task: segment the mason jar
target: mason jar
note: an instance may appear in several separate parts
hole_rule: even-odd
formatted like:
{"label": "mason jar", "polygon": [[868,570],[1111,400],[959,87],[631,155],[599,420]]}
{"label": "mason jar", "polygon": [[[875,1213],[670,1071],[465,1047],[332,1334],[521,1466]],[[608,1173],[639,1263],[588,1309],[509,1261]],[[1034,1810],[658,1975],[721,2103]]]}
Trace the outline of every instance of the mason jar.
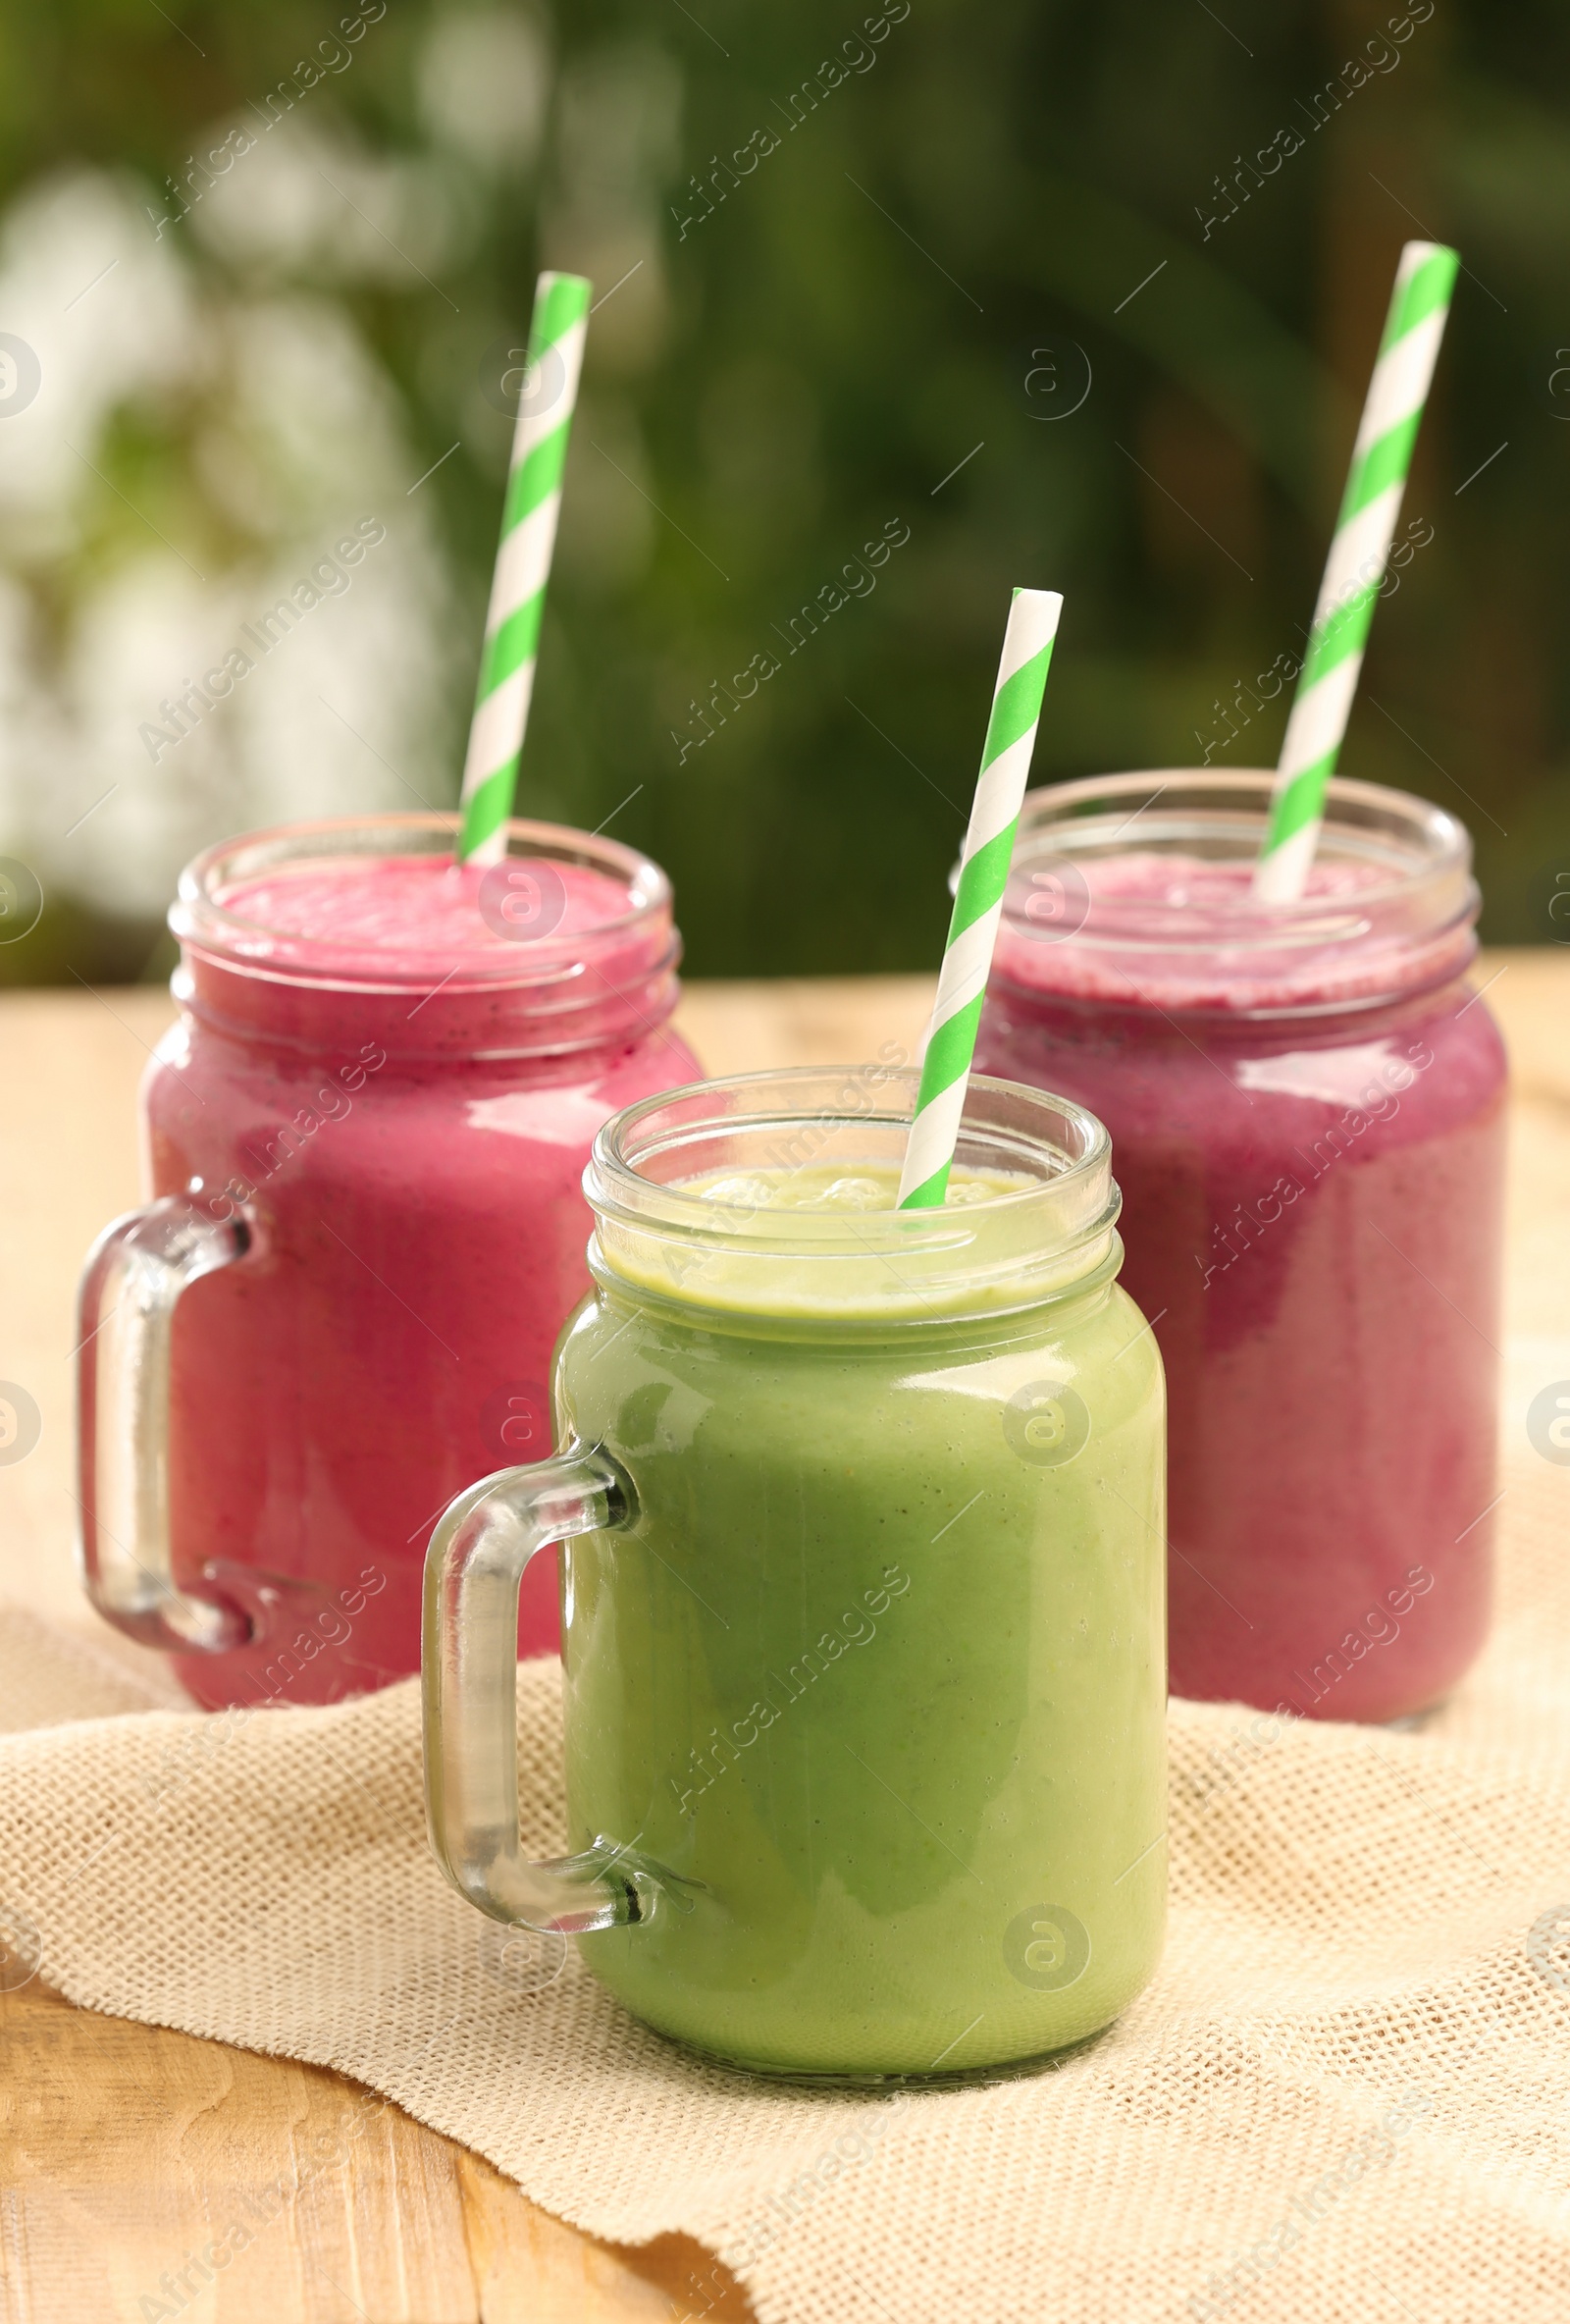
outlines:
{"label": "mason jar", "polygon": [[[555,1361],[559,1457],[483,1479],[446,1512],[428,1557],[425,1670],[427,1780],[433,1845],[460,1891],[495,1919],[574,1932],[588,1968],[639,2018],[697,2051],[763,2073],[850,2081],[968,2079],[1026,2069],[1106,2027],[1150,1979],[1161,1940],[1165,1886],[1163,1387],[1155,1342],[1119,1281],[1118,1198],[1105,1130],[1076,1104],[995,1081],[971,1081],[948,1205],[900,1213],[893,1206],[916,1077],[877,1066],[747,1076],[640,1102],[601,1131],[587,1176],[595,1289],[566,1331]],[[568,1861],[531,1866],[519,1850],[513,1628],[518,1578],[542,1544],[562,1539]]]}
{"label": "mason jar", "polygon": [[[173,988],[181,1010],[144,1078],[142,1112],[149,1205],[110,1226],[82,1279],[79,1490],[86,1587],[107,1619],[169,1653],[183,1684],[201,1703],[320,1702],[382,1685],[418,1667],[420,1565],[435,1517],[476,1467],[550,1452],[550,1349],[588,1283],[581,1176],[596,1131],[629,1101],[693,1077],[696,1060],[670,1029],[679,948],[665,874],[630,848],[548,823],[512,822],[500,865],[453,866],[454,816],[426,814],[303,823],[224,842],[186,869],[170,921],[182,949]],[[537,1653],[557,1643],[556,1596],[544,1560],[523,1611],[523,1643]]]}
{"label": "mason jar", "polygon": [[1108,1124],[1119,1162],[1129,1287],[1152,1321],[1170,1379],[1171,1664],[1175,1691],[1313,1717],[1382,1721],[1418,1714],[1451,1690],[1481,1649],[1489,1618],[1493,1520],[1505,1100],[1503,1046],[1486,1002],[1468,980],[1479,902],[1466,830],[1439,807],[1379,785],[1333,781],[1307,894],[1292,903],[1259,903],[1250,884],[1274,777],[1267,771],[1166,770],[1059,784],[1026,800],[977,1053],[986,1070],[1069,1093]]}

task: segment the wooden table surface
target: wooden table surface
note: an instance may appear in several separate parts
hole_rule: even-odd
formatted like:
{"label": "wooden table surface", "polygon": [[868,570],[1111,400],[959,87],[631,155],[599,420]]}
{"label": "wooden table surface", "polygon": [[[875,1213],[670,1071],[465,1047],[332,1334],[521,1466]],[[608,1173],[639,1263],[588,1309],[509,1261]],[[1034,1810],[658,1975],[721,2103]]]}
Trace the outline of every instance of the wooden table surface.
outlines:
{"label": "wooden table surface", "polygon": [[[153,2324],[159,2314],[218,2324],[556,2324],[752,2313],[699,2245],[675,2237],[637,2250],[603,2245],[544,2214],[488,2164],[347,2080],[321,2070],[75,2009],[33,1983],[0,1997],[0,2324]],[[162,992],[117,990],[0,997],[0,1379],[26,1385],[44,1415],[35,1452],[0,1471],[0,1593],[69,1624],[121,1671],[137,1675],[156,1661],[97,1626],[80,1602],[70,1563],[71,1324],[76,1268],[97,1227],[137,1200],[134,1095],[145,1054],[170,1015]],[[1568,1345],[1558,1294],[1570,1203],[1570,947],[1491,955],[1479,971],[1511,1046],[1516,1100],[1507,1313],[1527,1394]],[[682,1027],[711,1072],[869,1059],[891,1038],[915,1055],[930,987],[923,977],[688,987]],[[296,2206],[267,2269],[158,2283],[177,2251],[198,2253],[212,2232],[206,2189],[277,2178],[321,2132],[370,2109],[377,2119],[338,2178],[323,2174]]]}

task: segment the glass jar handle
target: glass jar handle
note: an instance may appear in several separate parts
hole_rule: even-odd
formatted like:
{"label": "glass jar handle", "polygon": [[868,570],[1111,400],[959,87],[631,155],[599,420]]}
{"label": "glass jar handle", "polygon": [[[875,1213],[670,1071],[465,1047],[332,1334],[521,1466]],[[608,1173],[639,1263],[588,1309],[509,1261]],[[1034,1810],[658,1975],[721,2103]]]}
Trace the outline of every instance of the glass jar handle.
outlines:
{"label": "glass jar handle", "polygon": [[568,1859],[532,1863],[520,1853],[517,1769],[516,1695],[518,1599],[523,1570],[536,1552],[562,1539],[629,1523],[636,1506],[631,1481],[602,1452],[571,1448],[550,1460],[497,1472],[465,1491],[447,1508],[433,1534],[425,1565],[423,1650],[424,1754],[428,1829],[438,1863],[467,1900],[497,1921],[575,1934],[648,1920],[661,1891],[649,1870],[607,1839]]}
{"label": "glass jar handle", "polygon": [[241,1214],[220,1224],[181,1197],[167,1197],[112,1222],[89,1251],[81,1279],[78,1314],[78,1449],[81,1568],[88,1597],[104,1618],[146,1645],[183,1652],[223,1653],[247,1643],[254,1627],[245,1611],[226,1600],[182,1590],[175,1584],[169,1517],[169,1426],[171,1328],[176,1302],[190,1283],[244,1256],[253,1243],[253,1226]]}

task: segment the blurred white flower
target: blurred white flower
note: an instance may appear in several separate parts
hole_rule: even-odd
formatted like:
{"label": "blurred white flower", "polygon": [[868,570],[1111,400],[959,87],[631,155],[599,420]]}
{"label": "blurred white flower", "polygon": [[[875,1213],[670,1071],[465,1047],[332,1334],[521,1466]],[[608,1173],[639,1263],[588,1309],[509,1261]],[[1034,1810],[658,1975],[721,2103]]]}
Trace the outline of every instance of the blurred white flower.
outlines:
{"label": "blurred white flower", "polygon": [[550,56],[547,32],[535,17],[513,10],[457,10],[435,19],[417,70],[420,104],[426,126],[436,141],[454,148],[483,170],[521,173],[531,168],[538,156],[550,88]]}
{"label": "blurred white flower", "polygon": [[434,287],[430,275],[463,255],[479,226],[478,207],[463,176],[434,157],[378,155],[365,146],[346,122],[324,105],[264,127],[260,119],[241,115],[230,126],[232,137],[243,132],[250,142],[190,207],[187,231],[233,268],[260,268],[337,283],[375,283],[406,292]]}
{"label": "blurred white flower", "polygon": [[130,186],[106,175],[76,172],[52,177],[17,199],[0,228],[0,325],[32,345],[42,368],[41,390],[29,406],[0,421],[0,540],[7,563],[66,554],[78,538],[73,515],[92,448],[111,409],[195,380],[203,354],[192,299],[183,272],[158,243]]}
{"label": "blurred white flower", "polygon": [[[161,912],[184,859],[226,833],[306,815],[366,812],[450,801],[456,782],[445,760],[454,687],[470,674],[432,502],[412,492],[421,470],[390,380],[350,317],[326,295],[253,288],[197,268],[180,228],[157,233],[133,187],[107,175],[78,172],[28,191],[0,225],[0,325],[37,349],[43,381],[31,406],[0,421],[0,850],[23,857],[45,884],[126,917]],[[244,246],[273,260],[290,248],[287,191],[324,146],[287,123],[272,161],[259,148],[235,165],[259,164],[273,224]],[[246,644],[246,631],[327,558],[339,566],[316,605],[265,654]],[[170,715],[233,650],[249,651],[256,666],[209,709]],[[368,184],[348,170],[343,181],[398,224],[411,180]],[[337,554],[367,518],[387,532],[356,563]]]}
{"label": "blurred white flower", "polygon": [[351,504],[359,515],[366,491],[403,498],[421,471],[406,444],[398,401],[385,373],[343,310],[325,298],[295,295],[226,304],[209,323],[224,391],[207,400],[193,449],[204,484],[214,503],[236,524],[264,538],[319,538]]}

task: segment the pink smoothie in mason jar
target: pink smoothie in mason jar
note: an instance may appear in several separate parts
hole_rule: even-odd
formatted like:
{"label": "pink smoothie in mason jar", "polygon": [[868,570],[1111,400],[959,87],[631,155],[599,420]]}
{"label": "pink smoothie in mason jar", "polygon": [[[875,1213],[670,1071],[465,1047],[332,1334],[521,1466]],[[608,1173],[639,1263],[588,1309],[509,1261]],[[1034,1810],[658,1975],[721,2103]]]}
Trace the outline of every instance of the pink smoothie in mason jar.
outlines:
{"label": "pink smoothie in mason jar", "polygon": [[[254,1625],[249,1641],[175,1657],[182,1680],[200,1702],[323,1701],[383,1684],[418,1668],[420,1575],[427,1538],[444,1505],[480,1471],[543,1458],[552,1448],[548,1383],[554,1338],[590,1283],[584,1256],[591,1224],[580,1182],[596,1131],[627,1103],[695,1079],[700,1067],[666,1024],[678,993],[669,885],[656,867],[617,844],[546,824],[512,823],[506,868],[490,872],[450,863],[454,818],[415,816],[304,825],[226,843],[189,868],[171,921],[182,944],[179,1022],[161,1044],[143,1090],[151,1188],[200,1234],[238,1233],[241,1252],[183,1289],[173,1313],[169,1380],[169,1535],[176,1582]],[[553,1558],[530,1567],[520,1628],[522,1652],[553,1649],[558,1635]]]}
{"label": "pink smoothie in mason jar", "polygon": [[1064,783],[1027,800],[978,1046],[976,1068],[1070,1095],[1107,1124],[1124,1199],[1125,1283],[1155,1328],[1169,1381],[1171,1676],[1175,1692],[1335,1718],[1393,1719],[1439,1701],[1476,1658],[1489,1620],[1505,1079],[1498,1030],[1466,979],[1478,901],[1465,830],[1436,807],[1379,786],[1335,781],[1307,896],[1293,905],[1256,905],[1249,890],[1272,776],[1176,771]]}

